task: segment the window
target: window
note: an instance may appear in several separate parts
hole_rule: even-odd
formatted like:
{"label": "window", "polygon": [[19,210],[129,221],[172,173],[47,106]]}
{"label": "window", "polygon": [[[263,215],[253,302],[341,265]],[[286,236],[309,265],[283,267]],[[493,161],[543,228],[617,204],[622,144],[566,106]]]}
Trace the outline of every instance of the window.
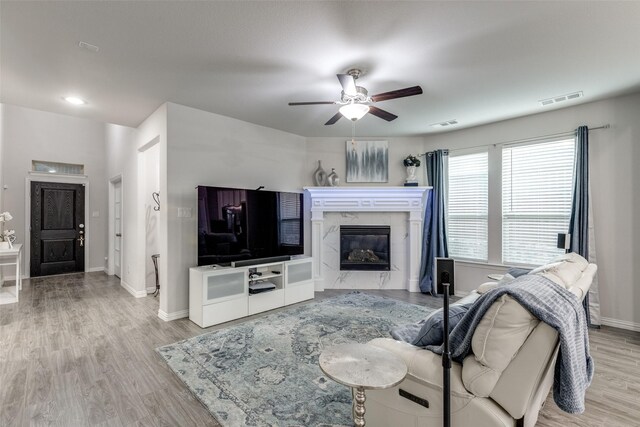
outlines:
{"label": "window", "polygon": [[42,161],[32,160],[32,171],[37,172],[45,172],[55,174],[80,175],[84,175],[84,165],[80,164],[72,164]]}
{"label": "window", "polygon": [[487,261],[488,257],[488,153],[486,152],[462,155],[450,155],[448,162],[448,212],[447,231],[449,255],[453,257],[481,261]]}
{"label": "window", "polygon": [[502,256],[504,264],[543,264],[564,251],[556,249],[557,233],[567,233],[570,218],[571,208],[573,168],[575,144],[573,139],[552,142],[504,147],[502,151]]}
{"label": "window", "polygon": [[279,219],[279,243],[282,245],[293,245],[297,246],[302,245],[301,220],[301,195],[296,193],[284,193],[279,193],[279,209],[278,213]]}

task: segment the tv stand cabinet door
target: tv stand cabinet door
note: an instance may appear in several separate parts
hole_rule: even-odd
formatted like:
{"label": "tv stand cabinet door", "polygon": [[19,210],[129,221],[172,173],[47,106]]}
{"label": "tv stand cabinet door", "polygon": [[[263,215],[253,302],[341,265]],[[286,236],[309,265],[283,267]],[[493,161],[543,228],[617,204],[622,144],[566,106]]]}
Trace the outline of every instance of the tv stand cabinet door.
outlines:
{"label": "tv stand cabinet door", "polygon": [[315,288],[313,278],[313,262],[312,258],[303,258],[305,259],[295,260],[285,263],[285,305],[292,304],[314,298]]}
{"label": "tv stand cabinet door", "polygon": [[247,284],[248,280],[247,269],[242,268],[238,269],[230,269],[226,271],[214,272],[203,276],[203,305],[211,304],[236,299],[242,297],[246,297],[248,293]]}

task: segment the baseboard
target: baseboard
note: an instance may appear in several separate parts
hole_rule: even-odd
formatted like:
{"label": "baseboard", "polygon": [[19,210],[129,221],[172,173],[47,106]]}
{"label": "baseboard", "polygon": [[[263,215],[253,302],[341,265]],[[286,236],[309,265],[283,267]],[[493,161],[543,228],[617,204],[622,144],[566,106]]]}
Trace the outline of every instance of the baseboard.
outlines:
{"label": "baseboard", "polygon": [[636,331],[640,332],[640,323],[615,319],[611,318],[602,317],[601,320],[602,325],[614,327],[627,330]]}
{"label": "baseboard", "polygon": [[158,317],[163,320],[166,321],[170,321],[188,317],[189,315],[189,310],[187,309],[171,313],[167,313],[160,309],[158,311]]}
{"label": "baseboard", "polygon": [[103,267],[94,267],[87,269],[86,272],[105,272],[105,268]]}
{"label": "baseboard", "polygon": [[146,290],[140,291],[135,290],[135,289],[126,282],[123,280],[121,280],[121,286],[130,293],[130,294],[136,298],[140,298],[148,296]]}
{"label": "baseboard", "polygon": [[471,293],[469,292],[471,291],[455,290],[454,293],[455,296],[461,298],[466,296]]}
{"label": "baseboard", "polygon": [[146,290],[147,294],[154,293],[156,291],[156,287],[155,286],[153,287],[147,287]]}

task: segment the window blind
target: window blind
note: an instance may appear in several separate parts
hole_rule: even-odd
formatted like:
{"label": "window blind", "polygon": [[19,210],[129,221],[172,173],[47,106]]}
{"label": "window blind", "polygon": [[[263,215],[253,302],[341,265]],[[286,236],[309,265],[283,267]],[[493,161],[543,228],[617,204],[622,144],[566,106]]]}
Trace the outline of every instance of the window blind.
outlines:
{"label": "window blind", "polygon": [[488,152],[460,155],[449,155],[448,164],[448,203],[447,234],[449,254],[451,257],[482,261],[487,261],[488,257]]}
{"label": "window blind", "polygon": [[571,208],[573,169],[575,145],[573,139],[543,143],[504,147],[502,153],[502,255],[504,264],[529,264],[538,265],[543,264],[559,254],[564,252],[557,248],[557,233],[567,233],[570,218]]}
{"label": "window blind", "polygon": [[301,211],[300,195],[295,193],[279,193],[279,243],[285,245],[299,245],[303,243],[299,240],[301,235],[300,230],[302,226],[300,219],[300,209]]}

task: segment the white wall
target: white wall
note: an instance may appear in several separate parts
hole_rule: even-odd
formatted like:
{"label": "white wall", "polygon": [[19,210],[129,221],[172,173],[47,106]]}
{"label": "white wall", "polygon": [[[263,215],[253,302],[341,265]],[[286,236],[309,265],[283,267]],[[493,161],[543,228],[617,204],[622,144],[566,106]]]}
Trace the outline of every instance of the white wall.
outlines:
{"label": "white wall", "polygon": [[[402,162],[407,155],[424,153],[424,137],[357,137],[355,141],[372,140],[386,140],[389,144],[389,183],[356,183],[350,184],[346,182],[346,141],[351,140],[350,136],[341,137],[323,138],[319,137],[307,138],[307,147],[304,186],[315,186],[313,175],[318,166],[318,160],[322,162],[323,169],[329,174],[334,167],[339,176],[341,186],[402,186],[406,178],[406,170]],[[417,174],[418,179],[422,180],[422,174],[419,170]],[[424,163],[420,168],[424,167]]]}
{"label": "white wall", "polygon": [[[105,123],[5,104],[2,107],[2,145],[3,154],[1,164],[2,183],[9,187],[3,191],[3,209],[11,212],[14,218],[8,225],[10,229],[16,229],[17,243],[28,243],[29,237],[25,235],[25,181],[31,168],[32,160],[38,160],[80,164],[84,164],[89,183],[89,196],[85,201],[89,206],[89,217],[84,220],[89,228],[87,239],[89,258],[85,265],[86,269],[104,269],[106,252],[107,209],[105,167],[104,155],[105,149]],[[98,212],[99,217],[92,217],[91,212]],[[28,264],[23,256],[23,268]]]}
{"label": "white wall", "polygon": [[154,144],[153,146],[141,153],[144,159],[145,174],[145,181],[141,183],[144,187],[145,241],[145,285],[147,290],[155,289],[155,271],[151,256],[159,253],[159,228],[160,212],[155,210],[157,205],[153,198],[153,192],[159,192],[160,183],[159,168],[160,155],[159,144]]}
{"label": "white wall", "polygon": [[[549,112],[448,133],[425,136],[425,150],[440,148],[455,149],[506,142],[527,138],[570,131],[581,125],[594,127],[610,123],[611,129],[590,131],[590,161],[594,224],[599,275],[601,307],[603,321],[623,326],[640,328],[640,289],[637,285],[640,277],[640,228],[638,221],[640,214],[640,94],[633,94]],[[493,268],[466,266],[460,263],[458,279],[469,278],[457,281],[458,290],[471,290],[484,280],[485,273]],[[496,229],[490,226],[490,231],[496,240]],[[468,272],[474,269],[474,275]]]}
{"label": "white wall", "polygon": [[[211,185],[254,189],[262,185],[268,190],[291,191],[302,192],[302,185],[310,172],[305,163],[305,139],[299,136],[179,105],[168,103],[168,144],[166,181],[168,185],[168,191],[161,191],[161,195],[166,194],[161,212],[166,213],[166,218],[161,217],[161,228],[165,220],[168,232],[167,265],[168,311],[169,315],[188,309],[188,268],[197,265],[197,194],[195,189],[196,185]],[[191,218],[177,218],[178,208],[191,208],[192,214]]]}

